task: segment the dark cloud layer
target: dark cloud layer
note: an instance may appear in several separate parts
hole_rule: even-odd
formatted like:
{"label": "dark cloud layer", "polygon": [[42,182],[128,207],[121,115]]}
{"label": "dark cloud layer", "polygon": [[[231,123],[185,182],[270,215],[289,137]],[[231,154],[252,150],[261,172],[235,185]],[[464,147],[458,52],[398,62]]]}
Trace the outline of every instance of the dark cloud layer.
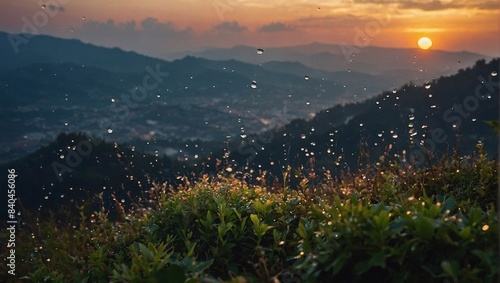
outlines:
{"label": "dark cloud layer", "polygon": [[259,30],[259,32],[277,32],[290,31],[294,31],[296,28],[292,26],[290,26],[280,22],[272,22],[272,23],[262,26]]}
{"label": "dark cloud layer", "polygon": [[231,22],[227,21],[214,26],[214,30],[224,32],[242,32],[247,30],[247,27],[243,26],[241,26],[237,21],[233,21]]}

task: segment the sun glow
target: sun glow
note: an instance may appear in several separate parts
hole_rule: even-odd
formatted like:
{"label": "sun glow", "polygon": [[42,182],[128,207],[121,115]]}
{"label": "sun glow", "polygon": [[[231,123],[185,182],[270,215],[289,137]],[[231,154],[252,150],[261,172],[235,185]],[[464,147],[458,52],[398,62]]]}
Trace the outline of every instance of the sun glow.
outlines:
{"label": "sun glow", "polygon": [[432,40],[430,38],[426,37],[421,37],[418,41],[418,45],[420,48],[425,50],[430,48],[432,45]]}

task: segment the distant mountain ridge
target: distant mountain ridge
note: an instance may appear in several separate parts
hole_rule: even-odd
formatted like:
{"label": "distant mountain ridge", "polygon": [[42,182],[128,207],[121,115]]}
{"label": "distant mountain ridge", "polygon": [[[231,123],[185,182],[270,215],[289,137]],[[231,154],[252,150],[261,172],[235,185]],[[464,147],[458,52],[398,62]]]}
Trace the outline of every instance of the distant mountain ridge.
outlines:
{"label": "distant mountain ridge", "polygon": [[461,155],[468,154],[478,150],[476,146],[480,142],[490,158],[498,157],[498,137],[494,128],[484,121],[499,121],[499,78],[500,58],[487,62],[483,60],[477,61],[473,68],[460,69],[457,74],[439,78],[424,85],[406,84],[391,91],[385,91],[375,97],[359,103],[336,106],[322,111],[309,121],[295,120],[284,127],[257,136],[253,135],[233,142],[230,156],[224,153],[229,164],[235,170],[244,168],[266,170],[279,177],[287,165],[309,168],[311,161],[320,172],[330,171],[336,174],[341,171],[356,170],[357,162],[380,162],[379,158],[389,152],[388,158],[392,158],[400,162],[423,164],[447,154],[453,154],[452,150],[457,149]]}
{"label": "distant mountain ridge", "polygon": [[[172,157],[191,158],[197,153],[180,148],[170,148],[169,144],[179,145],[186,141],[201,140],[215,144],[223,143],[226,139],[261,132],[284,125],[297,118],[310,119],[319,111],[340,104],[365,100],[385,90],[389,90],[409,81],[421,83],[427,81],[415,79],[431,75],[425,69],[419,73],[411,63],[411,68],[386,70],[382,75],[370,74],[378,69],[388,69],[382,64],[376,68],[354,69],[363,64],[367,66],[384,58],[393,58],[384,48],[366,47],[350,63],[344,58],[337,63],[331,63],[328,54],[342,58],[341,50],[328,45],[316,44],[285,48],[266,49],[261,55],[252,47],[235,47],[243,57],[252,58],[250,63],[233,59],[217,60],[188,56],[172,61],[166,61],[115,48],[99,47],[76,40],[37,35],[17,47],[21,51],[16,55],[9,40],[10,34],[0,32],[0,100],[2,106],[0,128],[7,136],[0,141],[0,163],[19,158],[50,142],[61,132],[84,132],[111,140],[145,146],[146,151],[172,154],[178,152]],[[141,101],[130,101],[133,91],[143,86],[146,78],[155,86]],[[313,68],[297,59],[308,57],[340,71],[330,71]],[[159,72],[164,75],[158,85],[151,81],[151,72]],[[457,60],[457,53],[433,53],[447,57],[446,62]],[[457,67],[465,67],[471,55],[466,53],[460,64],[454,63]],[[405,67],[401,62],[415,60],[417,66],[423,62],[411,57],[401,59],[398,66]],[[363,63],[364,58],[376,51],[380,54]],[[216,148],[205,148],[209,152]],[[284,58],[290,61],[279,61]]]}
{"label": "distant mountain ridge", "polygon": [[104,69],[104,70],[124,72],[143,72],[145,67],[149,65],[153,66],[159,63],[166,63],[163,60],[139,54],[135,52],[122,50],[118,48],[109,48],[101,47],[86,43],[76,39],[65,39],[44,35],[36,35],[27,39],[26,43],[18,43],[18,54],[12,45],[10,38],[20,35],[11,34],[0,31],[0,66],[0,71],[27,66],[36,63],[49,63],[54,64],[61,63],[71,63]]}
{"label": "distant mountain ridge", "polygon": [[[361,47],[314,43],[300,46],[265,48],[263,54],[259,55],[254,51],[259,47],[237,46],[230,48],[212,48],[197,52],[189,52],[183,53],[213,60],[222,60],[233,59],[254,64],[261,64],[272,61],[280,61],[299,62],[311,68],[333,72],[351,70],[375,75],[386,74],[399,70],[413,71],[415,77],[425,75],[429,78],[452,74],[461,68],[469,66],[479,59],[492,59],[491,57],[471,52],[453,52],[438,50],[428,50],[397,48],[390,48],[371,46]],[[180,54],[176,56],[184,56]]]}

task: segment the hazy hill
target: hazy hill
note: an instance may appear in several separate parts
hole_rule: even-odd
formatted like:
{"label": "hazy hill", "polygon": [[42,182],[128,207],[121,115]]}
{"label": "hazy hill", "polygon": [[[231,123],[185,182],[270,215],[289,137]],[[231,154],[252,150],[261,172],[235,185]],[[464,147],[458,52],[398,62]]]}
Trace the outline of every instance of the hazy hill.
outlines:
{"label": "hazy hill", "polygon": [[[91,201],[97,206],[100,202],[95,198],[98,194],[103,193],[103,199],[108,205],[113,203],[113,197],[126,206],[130,205],[130,199],[144,196],[150,188],[151,182],[155,181],[161,183],[166,181],[171,184],[178,183],[177,176],[185,176],[193,170],[186,164],[171,160],[166,157],[160,157],[135,151],[133,148],[122,146],[85,135],[85,134],[60,134],[56,140],[25,157],[7,164],[0,165],[1,171],[7,171],[7,168],[14,168],[19,176],[16,180],[16,195],[20,200],[19,205],[34,212],[37,208],[45,212],[47,209],[56,210],[63,204],[68,206],[72,211],[84,203]],[[6,182],[6,175],[1,178]]]}
{"label": "hazy hill", "polygon": [[105,48],[81,42],[80,40],[70,39],[65,39],[44,35],[35,35],[31,38],[27,39],[26,43],[20,43],[17,47],[18,53],[11,43],[10,39],[18,35],[0,32],[0,64],[0,71],[27,66],[32,64],[41,63],[71,63],[113,71],[126,72],[142,72],[147,65],[153,66],[164,61],[135,53],[136,52],[127,52],[117,48]]}
{"label": "hazy hill", "polygon": [[476,61],[484,58],[488,59],[488,56],[467,52],[452,52],[437,50],[429,50],[394,48],[389,48],[370,46],[365,47],[347,46],[314,43],[300,46],[266,48],[262,56],[256,53],[256,47],[244,46],[236,46],[232,48],[213,48],[189,54],[213,60],[222,60],[233,59],[254,64],[260,64],[273,61],[298,62],[311,68],[335,72],[349,70],[391,78],[398,85],[409,80],[427,80],[444,75],[453,74],[461,68],[470,66]]}
{"label": "hazy hill", "polygon": [[[296,62],[281,62],[267,63],[261,66],[233,60],[215,61],[190,56],[170,62],[164,61],[117,49],[99,47],[77,41],[38,35],[18,46],[20,52],[16,55],[9,41],[9,34],[1,33],[0,38],[0,100],[2,107],[0,129],[8,135],[1,140],[0,163],[18,158],[50,142],[61,132],[86,132],[115,141],[141,144],[143,140],[163,144],[177,144],[183,140],[223,141],[228,137],[257,132],[283,125],[296,118],[310,118],[318,111],[336,104],[365,99],[382,90],[390,88],[393,83],[390,79],[357,72],[330,72],[312,69]],[[155,87],[138,101],[131,98],[135,88],[143,86],[145,77]],[[149,146],[143,149],[171,154],[181,149]],[[160,81],[154,80],[152,73],[162,73]]]}
{"label": "hazy hill", "polygon": [[384,92],[377,96],[361,103],[335,107],[322,111],[309,121],[297,120],[283,128],[256,136],[252,136],[233,142],[231,155],[228,159],[230,166],[237,168],[248,167],[271,171],[280,176],[286,165],[306,165],[310,162],[314,162],[317,169],[337,171],[342,170],[355,170],[361,150],[369,153],[370,157],[365,160],[375,162],[391,146],[390,155],[399,154],[406,149],[406,158],[396,157],[401,161],[410,162],[414,159],[418,165],[426,162],[425,153],[429,150],[431,157],[439,157],[446,153],[452,154],[451,150],[457,148],[461,154],[469,154],[476,150],[476,144],[481,141],[491,158],[498,154],[498,137],[491,126],[487,125],[484,121],[499,120],[498,108],[499,102],[499,59],[487,63],[483,60],[476,63],[474,67],[463,70],[452,76],[440,78],[426,85],[407,84],[395,90]]}

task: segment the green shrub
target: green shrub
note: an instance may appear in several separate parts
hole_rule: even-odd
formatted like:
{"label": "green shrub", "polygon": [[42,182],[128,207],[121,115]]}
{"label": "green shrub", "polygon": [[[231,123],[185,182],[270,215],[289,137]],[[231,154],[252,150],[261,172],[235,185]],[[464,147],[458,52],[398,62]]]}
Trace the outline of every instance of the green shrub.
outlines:
{"label": "green shrub", "polygon": [[155,185],[150,192],[150,207],[138,206],[126,212],[117,205],[121,221],[110,222],[106,208],[87,216],[82,210],[78,221],[61,221],[59,216],[42,221],[34,217],[26,219],[26,228],[20,231],[19,238],[22,243],[17,252],[23,256],[16,269],[32,282],[164,282],[168,277],[169,282],[292,282],[374,282],[443,282],[497,282],[500,270],[498,214],[496,208],[498,179],[496,162],[488,161],[482,153],[476,157],[443,159],[423,170],[385,161],[352,174],[346,174],[338,181],[328,178],[316,187],[305,176],[299,188],[268,188],[239,181],[239,173],[211,178],[203,176],[193,185],[187,182],[183,188],[170,188],[165,185]]}

